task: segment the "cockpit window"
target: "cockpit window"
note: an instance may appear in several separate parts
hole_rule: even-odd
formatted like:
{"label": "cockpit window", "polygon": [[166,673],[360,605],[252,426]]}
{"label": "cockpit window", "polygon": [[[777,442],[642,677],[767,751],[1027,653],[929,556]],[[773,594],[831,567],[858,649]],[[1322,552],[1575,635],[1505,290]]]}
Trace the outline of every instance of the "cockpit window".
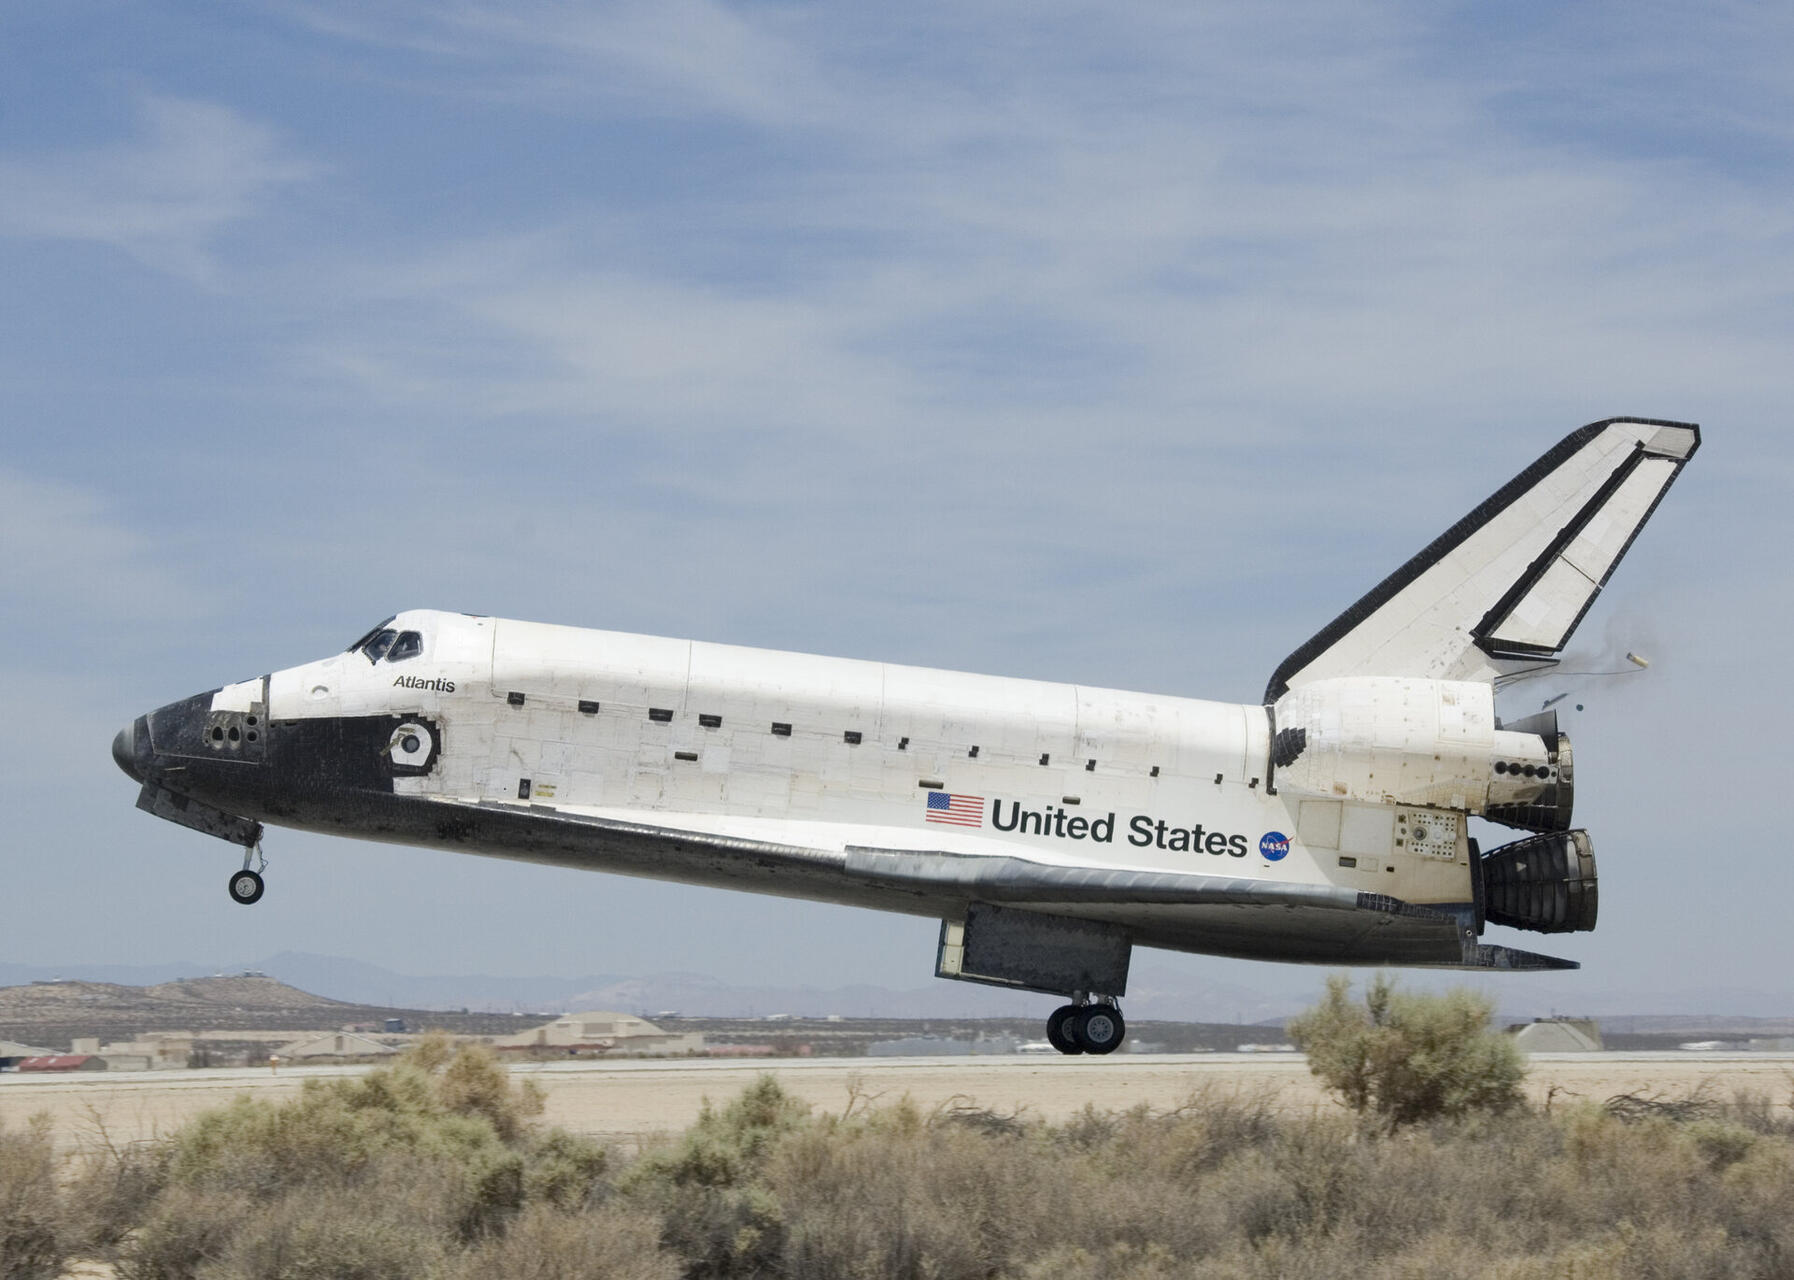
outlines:
{"label": "cockpit window", "polygon": [[358,647],[371,664],[378,663],[386,654],[398,636],[396,631],[389,629],[383,629],[372,636]]}
{"label": "cockpit window", "polygon": [[386,662],[394,663],[417,657],[421,654],[423,646],[421,634],[416,631],[405,631],[398,634],[387,653]]}
{"label": "cockpit window", "polygon": [[393,615],[377,624],[350,646],[345,652],[356,652],[375,639],[397,616]]}

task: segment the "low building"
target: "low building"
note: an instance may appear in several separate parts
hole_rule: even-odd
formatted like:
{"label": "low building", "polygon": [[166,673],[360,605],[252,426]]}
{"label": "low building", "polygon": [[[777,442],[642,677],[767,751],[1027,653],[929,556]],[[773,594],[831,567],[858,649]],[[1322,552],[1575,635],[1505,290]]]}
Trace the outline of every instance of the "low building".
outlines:
{"label": "low building", "polygon": [[0,1039],[0,1071],[16,1070],[19,1064],[26,1059],[55,1056],[55,1051],[47,1048],[37,1047]]}
{"label": "low building", "polygon": [[1528,1053],[1600,1052],[1604,1046],[1598,1023],[1593,1019],[1565,1018],[1542,1018],[1506,1029],[1521,1050]]}
{"label": "low building", "polygon": [[22,1073],[45,1072],[105,1071],[108,1063],[102,1058],[94,1055],[76,1054],[55,1054],[23,1059],[17,1069]]}
{"label": "low building", "polygon": [[662,1056],[701,1053],[705,1047],[703,1034],[672,1034],[640,1017],[618,1012],[595,1011],[569,1014],[531,1030],[495,1041],[495,1048],[506,1053],[567,1055],[594,1054]]}
{"label": "low building", "polygon": [[112,1061],[147,1060],[147,1067],[133,1067],[128,1069],[170,1070],[188,1068],[194,1055],[195,1034],[191,1032],[148,1032],[128,1041],[101,1044],[94,1038],[77,1039],[74,1045],[75,1051],[96,1054]]}
{"label": "low building", "polygon": [[334,1059],[358,1059],[390,1056],[399,1052],[395,1047],[354,1032],[343,1031],[325,1033],[280,1047],[275,1055],[283,1062]]}

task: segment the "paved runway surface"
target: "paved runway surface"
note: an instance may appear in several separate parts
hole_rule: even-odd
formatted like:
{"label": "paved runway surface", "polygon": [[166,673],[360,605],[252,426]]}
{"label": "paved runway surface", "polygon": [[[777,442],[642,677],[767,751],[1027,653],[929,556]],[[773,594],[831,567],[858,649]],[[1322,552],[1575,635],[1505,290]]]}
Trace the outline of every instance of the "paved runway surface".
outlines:
{"label": "paved runway surface", "polygon": [[[771,1072],[793,1093],[820,1110],[841,1112],[855,1096],[887,1104],[907,1095],[925,1109],[961,1102],[1060,1121],[1083,1108],[1174,1107],[1200,1090],[1267,1091],[1284,1110],[1331,1106],[1296,1054],[1120,1055],[1103,1059],[1038,1056],[842,1059],[581,1061],[512,1067],[515,1076],[537,1080],[547,1094],[547,1122],[633,1145],[657,1133],[679,1131],[696,1117],[705,1099],[724,1102],[761,1074]],[[114,1143],[167,1133],[200,1111],[226,1103],[239,1092],[272,1099],[295,1095],[306,1078],[359,1074],[368,1067],[313,1067],[280,1070],[242,1069],[54,1075],[0,1075],[0,1120],[11,1128],[39,1111],[49,1114],[65,1147],[98,1137],[101,1126]],[[1785,1109],[1794,1093],[1794,1055],[1679,1053],[1534,1055],[1527,1086],[1534,1099],[1602,1101],[1621,1092],[1683,1096],[1702,1086],[1719,1099],[1741,1090],[1764,1094]]]}

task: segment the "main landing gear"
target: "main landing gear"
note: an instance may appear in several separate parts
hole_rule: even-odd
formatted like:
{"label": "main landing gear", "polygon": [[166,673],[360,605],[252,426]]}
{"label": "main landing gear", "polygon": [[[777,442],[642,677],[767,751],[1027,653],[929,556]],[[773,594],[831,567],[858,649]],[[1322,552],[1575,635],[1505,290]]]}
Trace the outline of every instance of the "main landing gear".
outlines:
{"label": "main landing gear", "polygon": [[249,905],[259,901],[264,894],[265,886],[261,872],[266,869],[267,862],[258,843],[245,847],[244,863],[241,870],[232,874],[229,883],[229,894],[238,904]]}
{"label": "main landing gear", "polygon": [[1104,1055],[1115,1051],[1124,1042],[1126,1031],[1125,1022],[1118,1007],[1112,1003],[1069,1004],[1056,1009],[1048,1019],[1046,1035],[1049,1043],[1060,1052],[1068,1055],[1083,1054]]}

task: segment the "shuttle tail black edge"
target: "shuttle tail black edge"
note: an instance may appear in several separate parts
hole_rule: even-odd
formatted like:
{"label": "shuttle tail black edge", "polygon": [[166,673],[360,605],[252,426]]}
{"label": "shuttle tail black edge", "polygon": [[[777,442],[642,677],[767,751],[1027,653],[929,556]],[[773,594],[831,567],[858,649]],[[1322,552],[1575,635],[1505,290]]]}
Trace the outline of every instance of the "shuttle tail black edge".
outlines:
{"label": "shuttle tail black edge", "polygon": [[[1592,423],[1573,431],[1370,590],[1288,656],[1270,678],[1262,701],[1272,705],[1294,684],[1323,675],[1427,675],[1426,665],[1445,666],[1449,656],[1436,639],[1430,649],[1405,649],[1400,629],[1430,610],[1435,632],[1461,648],[1476,647],[1492,659],[1550,661],[1572,633],[1682,468],[1700,447],[1699,424],[1626,416]],[[1596,519],[1617,509],[1625,536],[1588,585],[1586,596],[1551,637],[1518,639],[1506,633],[1517,609]],[[1455,593],[1462,580],[1439,581],[1437,595],[1407,600],[1399,625],[1391,619],[1389,636],[1377,636],[1373,621],[1391,602],[1480,534],[1502,549],[1523,542],[1532,553],[1525,570],[1490,587],[1479,583],[1461,597]],[[1587,462],[1607,481],[1589,501],[1540,525],[1510,517],[1502,529],[1489,529],[1524,497],[1560,471]],[[1632,428],[1657,429],[1627,446],[1617,460],[1604,453],[1603,434]],[[1615,498],[1647,459],[1653,475],[1636,479],[1639,492]],[[1352,652],[1327,664],[1329,651],[1353,638]],[[1576,456],[1592,446],[1595,454],[1580,461]]]}

